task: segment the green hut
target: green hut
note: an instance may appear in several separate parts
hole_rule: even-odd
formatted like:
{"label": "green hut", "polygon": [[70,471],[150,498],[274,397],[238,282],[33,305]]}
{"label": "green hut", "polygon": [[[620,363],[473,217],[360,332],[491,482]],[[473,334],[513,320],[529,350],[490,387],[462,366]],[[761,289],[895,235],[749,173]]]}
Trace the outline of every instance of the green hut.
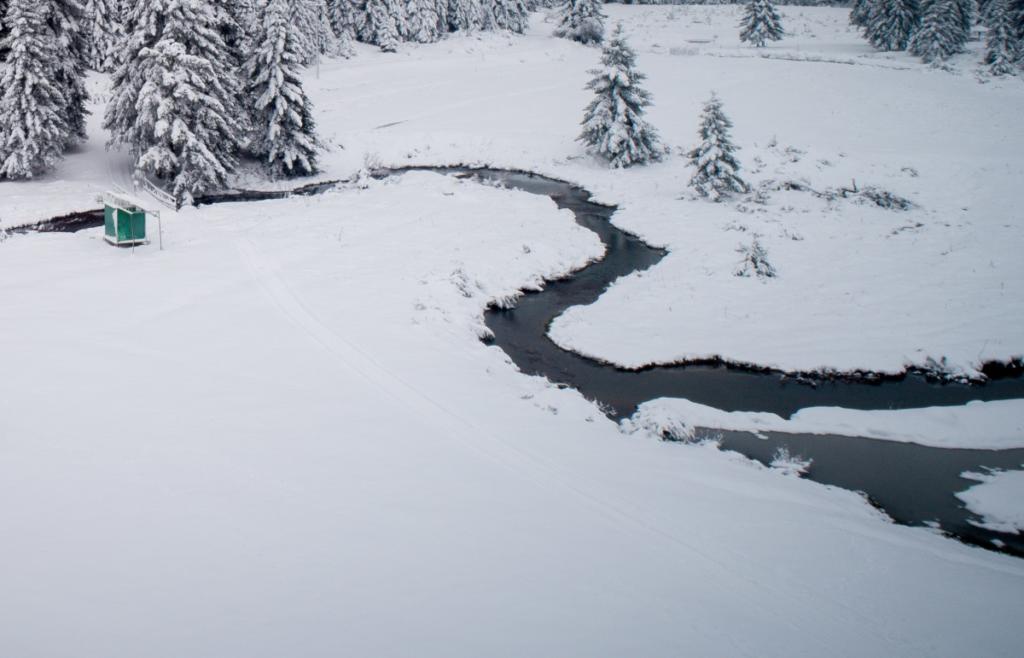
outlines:
{"label": "green hut", "polygon": [[107,192],[104,196],[105,239],[111,244],[119,246],[129,246],[147,243],[146,234],[146,212],[139,203],[127,196],[111,192]]}

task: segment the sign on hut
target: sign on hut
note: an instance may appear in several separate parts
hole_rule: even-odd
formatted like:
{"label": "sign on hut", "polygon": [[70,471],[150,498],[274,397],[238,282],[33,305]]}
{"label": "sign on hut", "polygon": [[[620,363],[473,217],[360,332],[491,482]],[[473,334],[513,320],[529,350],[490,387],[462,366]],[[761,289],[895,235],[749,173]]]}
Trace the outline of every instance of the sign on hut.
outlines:
{"label": "sign on hut", "polygon": [[105,238],[109,243],[119,246],[130,246],[147,243],[146,234],[146,212],[140,203],[128,196],[112,192],[108,192],[103,195],[105,226]]}

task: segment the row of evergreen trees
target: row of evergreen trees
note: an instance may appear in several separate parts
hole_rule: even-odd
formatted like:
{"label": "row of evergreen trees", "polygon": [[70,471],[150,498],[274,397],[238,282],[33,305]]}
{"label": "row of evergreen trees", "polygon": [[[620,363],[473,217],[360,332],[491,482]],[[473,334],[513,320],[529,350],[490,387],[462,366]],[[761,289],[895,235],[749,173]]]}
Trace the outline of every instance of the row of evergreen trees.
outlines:
{"label": "row of evergreen trees", "polygon": [[880,50],[906,50],[929,63],[941,61],[964,51],[972,28],[979,20],[987,27],[985,62],[996,75],[1014,73],[1024,62],[1024,0],[984,0],[980,3],[970,0],[855,0],[850,13],[850,22],[861,29],[869,42]]}
{"label": "row of evergreen trees", "polygon": [[443,30],[500,28],[521,32],[526,28],[527,6],[523,0],[301,0],[133,0],[17,0],[0,0],[3,31],[0,46],[5,62],[0,87],[0,115],[10,118],[0,125],[0,178],[28,178],[50,169],[68,149],[84,140],[87,95],[84,83],[86,68],[112,71],[112,97],[104,115],[104,127],[111,132],[110,146],[125,147],[134,157],[137,171],[164,182],[179,203],[208,190],[223,187],[242,156],[258,157],[275,176],[294,176],[315,173],[319,147],[310,103],[302,88],[300,70],[321,54],[348,50],[358,38],[392,51],[400,39],[423,41],[436,40]]}

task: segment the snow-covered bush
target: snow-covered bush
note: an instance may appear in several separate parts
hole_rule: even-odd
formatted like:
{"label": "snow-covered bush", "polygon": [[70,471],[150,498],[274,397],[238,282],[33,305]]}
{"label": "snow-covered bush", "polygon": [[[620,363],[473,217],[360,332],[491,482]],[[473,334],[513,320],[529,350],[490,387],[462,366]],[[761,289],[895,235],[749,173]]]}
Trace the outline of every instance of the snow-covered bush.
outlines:
{"label": "snow-covered bush", "polygon": [[740,245],[736,251],[741,254],[743,258],[734,273],[737,277],[756,277],[760,279],[774,278],[778,275],[773,265],[769,262],[767,251],[755,236],[750,245]]}
{"label": "snow-covered bush", "polygon": [[574,40],[584,44],[601,43],[604,38],[604,15],[598,0],[566,0],[559,13],[558,24],[554,32],[555,36]]}
{"label": "snow-covered bush", "polygon": [[732,144],[729,130],[733,125],[724,113],[720,99],[713,92],[711,97],[704,107],[699,130],[700,144],[688,154],[690,165],[696,169],[689,184],[700,196],[709,197],[718,202],[734,193],[744,192],[748,189],[747,185],[739,176],[740,166],[735,156],[736,147]]}
{"label": "snow-covered bush", "polygon": [[587,145],[592,152],[608,161],[612,167],[627,167],[660,159],[663,153],[656,131],[643,117],[646,107],[651,104],[650,94],[640,86],[646,76],[636,70],[636,55],[626,42],[620,23],[603,49],[601,60],[603,67],[589,71],[595,76],[586,86],[596,94],[584,113],[582,133],[577,139]]}
{"label": "snow-covered bush", "polygon": [[55,70],[60,66],[58,60],[62,53],[57,38],[47,25],[45,5],[37,0],[11,0],[4,19],[10,31],[0,44],[0,49],[10,51],[0,77],[0,146],[0,178],[30,178],[48,170],[61,158],[71,129],[66,116],[67,100],[56,80]]}
{"label": "snow-covered bush", "polygon": [[813,459],[804,457],[800,455],[792,454],[786,446],[780,446],[775,452],[770,463],[770,467],[781,472],[785,475],[799,477],[806,474],[812,465]]}
{"label": "snow-covered bush", "polygon": [[768,40],[777,41],[783,39],[784,33],[779,14],[771,0],[752,0],[747,4],[741,24],[740,38],[742,42],[749,43],[757,47],[763,47]]}
{"label": "snow-covered bush", "polygon": [[250,150],[259,156],[275,174],[286,177],[311,174],[317,172],[317,142],[311,104],[302,87],[302,80],[298,73],[300,38],[292,21],[289,0],[268,0],[262,12],[259,29],[255,40],[256,50],[246,64],[247,92],[253,111],[253,125],[255,136],[250,145]]}

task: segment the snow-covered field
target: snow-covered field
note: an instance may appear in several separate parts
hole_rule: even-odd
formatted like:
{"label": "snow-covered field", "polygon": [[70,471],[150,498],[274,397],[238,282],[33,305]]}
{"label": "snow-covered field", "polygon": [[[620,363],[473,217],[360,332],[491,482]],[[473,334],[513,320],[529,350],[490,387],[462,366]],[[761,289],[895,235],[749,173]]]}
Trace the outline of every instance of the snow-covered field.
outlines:
{"label": "snow-covered field", "polygon": [[481,309],[490,300],[598,255],[601,246],[546,199],[415,173],[401,180],[309,199],[219,206],[184,212],[165,221],[165,249],[113,250],[92,230],[81,234],[16,236],[2,245],[0,331],[6,377],[0,379],[0,516],[3,520],[0,654],[13,656],[544,655],[664,655],[695,654],[838,655],[1013,655],[1024,614],[1024,566],[1014,559],[963,546],[925,531],[890,525],[855,494],[783,477],[732,455],[627,435],[576,394],[518,374],[501,351],[476,340]]}
{"label": "snow-covered field", "polygon": [[[332,656],[1017,655],[1024,616],[1024,562],[891,524],[856,494],[788,477],[708,446],[667,444],[644,432],[626,434],[579,394],[518,373],[501,351],[478,341],[484,306],[600,256],[601,244],[547,200],[425,173],[310,198],[206,207],[164,214],[165,251],[110,249],[98,232],[15,236],[0,243],[0,584],[0,656]],[[598,51],[550,38],[540,15],[528,36],[464,36],[386,56],[365,47],[354,60],[325,62],[306,77],[330,151],[321,179],[342,178],[367,165],[478,163],[531,169],[579,182],[621,208],[614,221],[672,251],[654,270],[623,281],[592,308],[575,310],[554,326],[558,341],[627,366],[710,354],[782,367],[892,370],[946,356],[948,368],[972,372],[980,362],[1024,353],[1017,185],[1024,176],[1021,81],[980,82],[967,55],[950,71],[932,71],[902,55],[877,55],[846,29],[844,10],[783,8],[792,36],[760,58],[736,43],[735,7],[607,7],[632,36],[655,99],[650,118],[673,147],[692,145],[699,106],[713,87],[724,98],[750,179],[807,180],[813,188],[872,183],[913,200],[917,209],[899,212],[775,191],[765,204],[717,205],[683,199],[688,172],[679,154],[649,168],[609,173],[572,142],[588,94],[582,88]],[[95,206],[94,195],[124,178],[104,164],[96,105],[90,144],[42,181],[0,184],[0,222],[9,226]],[[781,275],[768,283],[733,277],[737,246],[757,232]],[[100,101],[106,82],[91,81]]]}

